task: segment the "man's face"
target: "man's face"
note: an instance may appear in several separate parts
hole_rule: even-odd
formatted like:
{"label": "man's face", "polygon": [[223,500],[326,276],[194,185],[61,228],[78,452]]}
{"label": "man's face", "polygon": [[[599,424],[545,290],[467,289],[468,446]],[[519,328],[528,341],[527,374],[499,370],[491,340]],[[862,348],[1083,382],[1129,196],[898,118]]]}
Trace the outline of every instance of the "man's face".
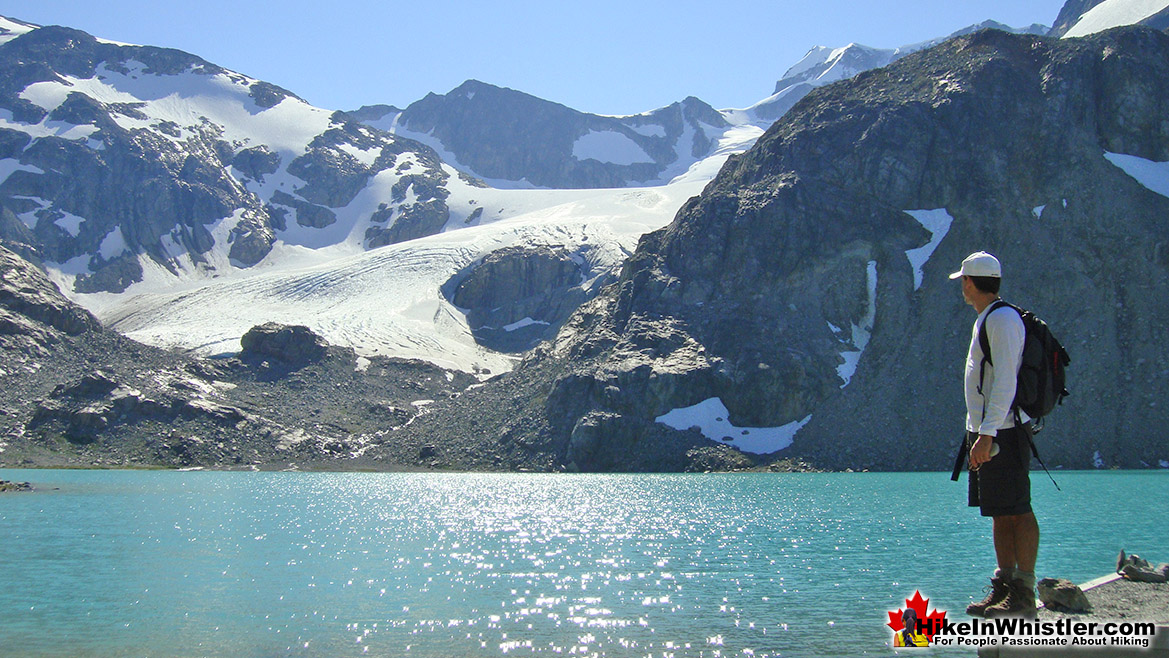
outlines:
{"label": "man's face", "polygon": [[974,302],[972,296],[975,289],[973,283],[968,276],[963,276],[960,278],[963,297],[966,303],[973,306]]}

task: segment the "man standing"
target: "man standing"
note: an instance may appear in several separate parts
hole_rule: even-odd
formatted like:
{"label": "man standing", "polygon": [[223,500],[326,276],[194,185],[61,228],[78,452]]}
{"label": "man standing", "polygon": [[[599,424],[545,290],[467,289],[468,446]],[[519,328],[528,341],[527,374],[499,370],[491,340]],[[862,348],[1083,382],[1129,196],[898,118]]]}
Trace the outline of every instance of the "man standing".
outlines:
{"label": "man standing", "polygon": [[[994,550],[998,567],[991,579],[991,591],[985,599],[968,607],[967,613],[974,616],[996,617],[1020,615],[1034,617],[1036,613],[1034,571],[1039,541],[1039,528],[1030,504],[1030,418],[1017,409],[1012,409],[1025,338],[1025,328],[1019,314],[1010,307],[992,304],[998,300],[1002,274],[1000,262],[991,254],[976,251],[963,261],[961,270],[950,275],[950,279],[961,279],[963,298],[977,311],[965,369],[966,436],[969,470],[969,506],[980,508],[981,515],[992,517]],[[985,355],[979,341],[979,333],[984,324],[989,339],[990,355]]]}

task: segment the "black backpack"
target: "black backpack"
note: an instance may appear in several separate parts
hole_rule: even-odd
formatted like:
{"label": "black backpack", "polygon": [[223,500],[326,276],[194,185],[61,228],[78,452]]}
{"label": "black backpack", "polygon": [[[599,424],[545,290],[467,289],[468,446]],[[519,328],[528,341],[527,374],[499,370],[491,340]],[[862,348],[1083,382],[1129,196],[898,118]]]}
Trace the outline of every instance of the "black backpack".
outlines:
{"label": "black backpack", "polygon": [[[1066,368],[1070,363],[1070,358],[1066,350],[1053,335],[1045,322],[1033,313],[1001,300],[996,300],[987,315],[1004,306],[1014,309],[1021,316],[1026,332],[1015,397],[1012,408],[1023,412],[1036,421],[1034,432],[1042,428],[1042,419],[1047,415],[1069,395],[1066,385]],[[982,377],[987,363],[993,365],[988,335],[984,321],[979,332],[979,342],[984,355],[983,362],[980,366],[980,393]]]}

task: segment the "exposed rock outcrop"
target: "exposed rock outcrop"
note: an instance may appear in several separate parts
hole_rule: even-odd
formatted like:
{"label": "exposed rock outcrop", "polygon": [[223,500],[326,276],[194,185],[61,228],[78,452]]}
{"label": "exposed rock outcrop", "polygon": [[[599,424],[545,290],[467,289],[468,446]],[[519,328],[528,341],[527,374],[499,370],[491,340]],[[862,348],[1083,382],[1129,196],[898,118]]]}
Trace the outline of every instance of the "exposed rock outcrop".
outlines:
{"label": "exposed rock outcrop", "polygon": [[3,480],[0,480],[0,493],[15,492],[30,492],[34,490],[30,482],[15,482]]}
{"label": "exposed rock outcrop", "polygon": [[263,358],[270,357],[291,365],[302,365],[320,360],[327,354],[327,343],[307,326],[299,325],[286,325],[270,322],[252,328],[241,338],[242,358]]}
{"label": "exposed rock outcrop", "polygon": [[41,271],[13,252],[0,246],[0,347],[26,354],[45,354],[45,348],[59,341],[66,336],[77,336],[96,329],[100,324],[92,314],[64,298],[56,287]]}
{"label": "exposed rock outcrop", "polygon": [[1125,578],[1136,582],[1163,583],[1169,581],[1169,563],[1160,563],[1155,566],[1149,561],[1134,554],[1125,556],[1123,550],[1118,561],[1117,572]]}
{"label": "exposed rock outcrop", "polygon": [[451,303],[464,310],[477,342],[491,349],[508,352],[526,351],[542,340],[552,337],[573,311],[596,293],[612,277],[594,270],[587,253],[571,253],[561,248],[542,246],[515,246],[495,251],[454,276],[444,287],[444,292]]}

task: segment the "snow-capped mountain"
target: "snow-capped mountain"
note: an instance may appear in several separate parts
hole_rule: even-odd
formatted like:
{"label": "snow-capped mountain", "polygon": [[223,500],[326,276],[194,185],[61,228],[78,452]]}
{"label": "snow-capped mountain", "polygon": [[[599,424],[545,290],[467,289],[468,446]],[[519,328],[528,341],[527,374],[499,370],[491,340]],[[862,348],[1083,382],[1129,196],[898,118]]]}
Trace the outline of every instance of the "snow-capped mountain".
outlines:
{"label": "snow-capped mountain", "polygon": [[402,110],[387,106],[366,106],[350,114],[366,124],[429,145],[458,168],[499,187],[596,188],[661,185],[688,171],[693,164],[714,154],[730,133],[761,133],[769,122],[761,124],[744,115],[717,111],[699,99],[693,97],[647,113],[620,117],[588,114],[511,89],[470,80],[444,95],[431,94]]}
{"label": "snow-capped mountain", "polygon": [[517,91],[470,79],[446,94],[431,94],[402,110],[391,106],[366,106],[348,114],[351,118],[377,128],[427,144],[458,169],[499,187],[594,188],[661,185],[688,171],[693,164],[713,155],[729,140],[741,144],[746,136],[758,135],[812,89],[885,65],[907,54],[986,27],[1020,33],[1044,34],[1048,28],[1039,24],[1017,29],[988,20],[945,37],[894,49],[880,49],[854,44],[839,48],[815,47],[777,83],[773,94],[748,108],[717,110],[694,96],[647,113],[625,116],[605,116],[588,114]]}
{"label": "snow-capped mountain", "polygon": [[751,123],[768,125],[779,118],[814,88],[850,78],[861,72],[885,66],[911,53],[936,45],[954,37],[972,33],[981,29],[996,29],[1013,33],[1032,34],[1045,34],[1049,28],[1036,24],[1022,28],[1015,28],[993,21],[986,21],[954,32],[948,36],[895,48],[876,48],[854,43],[835,48],[820,46],[813,47],[802,59],[790,68],[776,84],[774,94],[744,111],[749,116]]}
{"label": "snow-capped mountain", "polygon": [[[999,249],[1007,260],[1033,267],[1017,290],[1076,291],[1046,306],[1046,318],[1078,318],[1065,344],[1109,357],[1082,365],[1088,399],[1109,401],[1108,413],[1084,406],[1063,456],[1083,464],[1093,442],[1111,464],[1164,458],[1149,440],[1124,453],[1117,438],[1163,422],[1155,402],[1117,378],[1113,362],[1133,363],[1145,382],[1166,377],[1155,356],[1164,294],[1133,302],[1131,289],[1161,291],[1164,253],[1155,237],[1164,209],[1165,135],[1153,112],[1163,88],[1142,81],[1163,73],[1164,34],[1138,28],[1069,41],[984,31],[934,49],[817,48],[787,73],[772,96],[747,109],[715,111],[693,99],[634,117],[597,117],[477,82],[402,110],[371,107],[347,114],[312,107],[291,93],[177,51],[107,42],[74,30],[0,20],[0,242],[43,264],[53,281],[107,325],[145,342],[214,356],[237,351],[247,330],[268,321],[308,325],[338,348],[329,367],[350,374],[382,369],[392,356],[412,357],[481,376],[521,367],[478,388],[432,386],[444,399],[405,399],[428,408],[393,443],[410,434],[412,454],[434,456],[432,437],[455,432],[469,451],[502,443],[542,468],[714,468],[790,445],[804,456],[841,466],[905,467],[871,438],[893,427],[917,455],[928,455],[942,415],[920,404],[920,391],[946,390],[949,337],[959,333],[960,300],[938,289],[937,269],[975,248]],[[505,120],[539,128],[555,147],[547,160],[533,160],[529,143],[508,156],[507,144],[469,138]],[[25,330],[43,338],[18,349],[32,376],[65,338],[26,321]],[[577,189],[538,189],[540,167],[570,172]],[[1145,0],[1108,0],[1079,13],[1109,10],[1104,25]],[[402,369],[402,386],[418,373],[450,383],[471,378],[412,367]],[[267,378],[265,350],[239,376]],[[1149,253],[1118,265],[1110,256],[1137,244]],[[1089,318],[1074,304],[1088,294],[1103,301]],[[1118,430],[1101,442],[1091,425],[1103,417]],[[5,306],[2,322],[20,326],[22,308]],[[1128,326],[1150,327],[1146,339],[1115,333]],[[99,423],[83,404],[68,417]],[[5,255],[14,271],[30,273],[27,261]],[[1032,265],[1037,247],[1056,268]],[[1029,241],[984,242],[1024,232]],[[51,399],[27,413],[56,413]],[[76,367],[101,361],[88,349]],[[773,113],[782,119],[760,138]],[[233,429],[237,416],[216,411]]]}
{"label": "snow-capped mountain", "polygon": [[[607,282],[644,233],[666,224],[684,200],[701,192],[705,177],[660,188],[564,191],[480,189],[476,199],[486,209],[531,207],[530,211],[500,221],[403,242],[368,251],[330,249],[284,254],[272,265],[238,276],[149,289],[137,294],[86,296],[81,297],[107,325],[139,341],[211,354],[238,352],[240,337],[252,327],[267,321],[307,325],[332,344],[352,347],[363,356],[384,355],[422,359],[449,368],[486,375],[508,371],[518,358],[507,351],[490,349],[481,344],[484,333],[525,334],[524,345],[554,334],[567,313],[543,314],[525,309],[526,297],[503,300],[490,308],[506,320],[475,322],[469,300],[456,298],[452,291],[491,255],[509,248],[544,248],[565,254],[575,279],[554,292],[578,296],[577,303],[595,293],[598,285]],[[518,279],[500,282],[502,290],[545,282]]]}
{"label": "snow-capped mountain", "polygon": [[439,232],[448,226],[472,224],[487,211],[473,202],[482,184],[459,174],[424,145],[379,131],[302,101],[290,92],[227,70],[180,51],[107,42],[70,28],[33,26],[3,20],[0,39],[0,201],[6,211],[3,236],[31,246],[73,293],[122,292],[143,280],[217,276],[259,264],[277,247],[315,249],[343,244],[358,251]]}
{"label": "snow-capped mountain", "polygon": [[446,94],[431,94],[403,109],[383,105],[363,107],[347,115],[357,121],[428,145],[441,155],[444,161],[497,187],[592,188],[663,185],[688,170],[693,164],[713,155],[728,141],[743,143],[746,138],[757,136],[812,89],[886,65],[907,54],[980,29],[992,28],[1019,33],[1043,34],[1049,29],[1041,24],[1016,29],[990,20],[958,31],[946,37],[892,49],[880,49],[854,44],[838,48],[816,46],[778,81],[772,95],[747,108],[717,110],[693,96],[658,110],[627,116],[605,116],[588,114],[517,91],[470,79]]}

